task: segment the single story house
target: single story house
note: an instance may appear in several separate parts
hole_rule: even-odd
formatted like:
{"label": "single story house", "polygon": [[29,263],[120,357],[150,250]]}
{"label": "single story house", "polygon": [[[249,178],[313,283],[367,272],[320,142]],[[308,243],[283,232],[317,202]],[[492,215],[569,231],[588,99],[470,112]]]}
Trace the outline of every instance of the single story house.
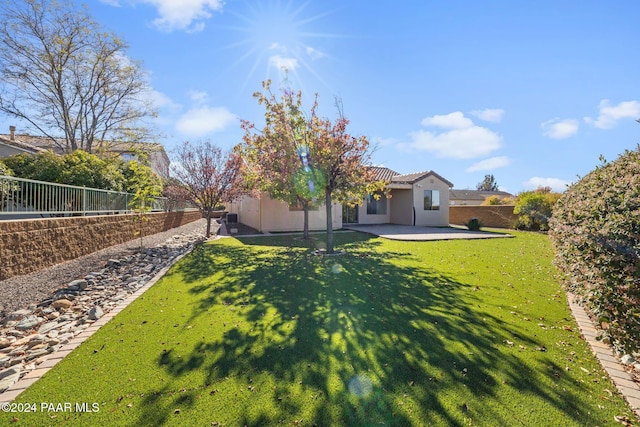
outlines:
{"label": "single story house", "polygon": [[[339,229],[348,224],[393,224],[431,226],[449,226],[449,191],[453,184],[433,171],[427,171],[402,175],[390,169],[381,167],[373,167],[377,179],[386,181],[390,196],[389,199],[383,195],[377,199],[370,194],[358,205],[353,207],[336,203],[332,208],[333,229]],[[246,196],[226,206],[228,212],[238,214],[238,221],[259,231],[301,231],[303,227],[303,211],[299,207],[291,206],[264,195],[258,198]],[[326,230],[326,211],[323,205],[309,211],[309,230]]]}
{"label": "single story house", "polygon": [[[164,178],[169,178],[170,162],[169,158],[163,146],[158,143],[105,141],[101,148],[108,152],[116,154],[121,157],[124,161],[129,161],[137,158],[139,152],[145,153],[148,157],[150,167],[155,173]],[[45,151],[50,150],[59,155],[65,154],[64,141],[54,141],[49,138],[40,136],[34,136],[26,134],[16,134],[14,126],[10,126],[10,134],[0,134],[0,158],[18,154],[35,154]]]}

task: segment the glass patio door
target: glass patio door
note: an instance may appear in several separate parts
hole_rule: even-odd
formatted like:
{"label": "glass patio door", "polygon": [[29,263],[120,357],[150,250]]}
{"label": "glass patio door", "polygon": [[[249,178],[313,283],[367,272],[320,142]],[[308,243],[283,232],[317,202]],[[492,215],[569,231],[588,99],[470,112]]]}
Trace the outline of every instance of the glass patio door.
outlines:
{"label": "glass patio door", "polygon": [[348,206],[347,204],[343,204],[342,209],[342,214],[343,224],[358,224],[358,206]]}

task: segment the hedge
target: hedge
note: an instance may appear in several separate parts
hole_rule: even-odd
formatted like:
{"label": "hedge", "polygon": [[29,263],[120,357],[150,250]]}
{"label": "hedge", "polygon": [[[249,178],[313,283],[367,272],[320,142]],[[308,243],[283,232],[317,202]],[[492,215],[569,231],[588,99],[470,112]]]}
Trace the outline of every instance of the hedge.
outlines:
{"label": "hedge", "polygon": [[566,288],[579,296],[595,316],[603,331],[602,337],[612,343],[618,350],[630,353],[638,350],[640,338],[640,148],[634,151],[628,150],[613,162],[605,162],[569,188],[555,206],[550,225],[550,235],[555,251],[555,262],[561,271]]}

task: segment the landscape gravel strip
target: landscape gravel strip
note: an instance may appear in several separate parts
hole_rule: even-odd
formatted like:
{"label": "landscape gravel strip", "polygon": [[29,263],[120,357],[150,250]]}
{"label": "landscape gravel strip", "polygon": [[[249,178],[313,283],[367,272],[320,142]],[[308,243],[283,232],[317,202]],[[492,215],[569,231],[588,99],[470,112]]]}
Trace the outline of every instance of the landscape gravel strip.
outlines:
{"label": "landscape gravel strip", "polygon": [[[110,247],[74,260],[65,262],[42,270],[25,275],[12,277],[0,282],[0,322],[4,321],[6,316],[10,313],[37,303],[46,299],[57,290],[73,280],[84,277],[91,272],[102,269],[109,259],[120,258],[134,253],[140,250],[141,245],[140,238],[128,242]],[[146,249],[156,247],[175,235],[188,234],[199,231],[203,233],[206,227],[206,220],[201,219],[193,222],[167,231],[144,237],[142,241],[142,248]]]}
{"label": "landscape gravel strip", "polygon": [[[193,223],[151,236],[132,246],[132,242],[107,249],[71,262],[60,264],[37,273],[12,279],[10,289],[21,296],[20,301],[28,305],[4,314],[0,323],[0,397],[5,390],[12,396],[16,395],[39,377],[49,362],[59,358],[57,353],[73,343],[86,332],[96,328],[95,323],[114,310],[151,283],[155,283],[166,269],[204,238],[206,224],[203,219]],[[22,292],[19,286],[24,286],[27,292]],[[2,297],[7,298],[8,291]],[[16,387],[21,383],[25,387]]]}

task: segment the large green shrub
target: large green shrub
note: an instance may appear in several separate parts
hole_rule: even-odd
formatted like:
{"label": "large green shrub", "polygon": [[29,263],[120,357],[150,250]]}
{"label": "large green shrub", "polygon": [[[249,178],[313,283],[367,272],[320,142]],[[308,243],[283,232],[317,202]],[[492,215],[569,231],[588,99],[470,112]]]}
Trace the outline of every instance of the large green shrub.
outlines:
{"label": "large green shrub", "polygon": [[605,336],[620,350],[637,351],[640,340],[640,150],[626,152],[613,162],[605,162],[569,188],[556,205],[551,223],[550,235],[556,252],[556,263],[563,274],[566,287],[581,297],[596,316],[603,328]]}
{"label": "large green shrub", "polygon": [[60,156],[52,152],[44,152],[34,156],[23,154],[11,156],[2,160],[14,172],[17,177],[47,182],[118,191],[125,191],[136,194],[141,193],[151,196],[158,196],[162,190],[162,181],[146,164],[137,161],[125,162],[117,156],[99,156],[80,150]]}
{"label": "large green shrub", "polygon": [[558,199],[561,197],[561,193],[552,192],[550,188],[545,187],[532,191],[523,192],[517,195],[514,211],[519,217],[515,225],[515,229],[520,229],[538,231],[546,231],[549,227],[549,221],[552,215],[553,208]]}
{"label": "large green shrub", "polygon": [[14,172],[0,160],[0,175],[5,176],[13,176],[14,174]]}

